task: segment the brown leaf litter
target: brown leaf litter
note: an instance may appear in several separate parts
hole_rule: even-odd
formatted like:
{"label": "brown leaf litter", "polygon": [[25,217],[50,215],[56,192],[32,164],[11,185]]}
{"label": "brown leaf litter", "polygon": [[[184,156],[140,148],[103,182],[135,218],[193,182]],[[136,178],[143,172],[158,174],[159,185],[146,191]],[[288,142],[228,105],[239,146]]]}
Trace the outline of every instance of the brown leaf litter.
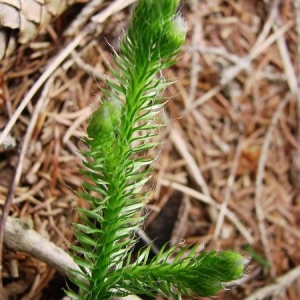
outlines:
{"label": "brown leaf litter", "polygon": [[[147,234],[161,243],[169,241],[180,245],[198,242],[207,250],[233,249],[251,258],[246,275],[234,288],[220,293],[217,299],[298,299],[300,292],[300,199],[299,195],[300,179],[300,99],[298,95],[300,73],[300,8],[297,0],[279,1],[216,0],[212,1],[185,0],[180,8],[187,25],[187,40],[178,62],[172,69],[165,72],[165,77],[178,79],[167,91],[166,96],[171,97],[164,114],[167,123],[166,130],[159,135],[164,147],[148,154],[158,156],[153,179],[149,186],[152,190],[147,209],[152,212],[145,225],[144,240],[147,244]],[[0,202],[3,207],[9,191],[14,186],[8,215],[27,220],[39,234],[66,250],[74,240],[70,224],[79,220],[73,205],[86,206],[85,202],[76,196],[84,180],[79,172],[86,121],[93,108],[99,105],[100,87],[105,87],[105,76],[109,76],[108,63],[111,63],[112,46],[117,49],[119,39],[128,20],[130,8],[124,8],[124,1],[100,1],[94,6],[95,1],[80,1],[52,24],[33,41],[18,48],[14,55],[1,61],[0,86],[0,138],[2,145],[0,151]],[[63,299],[64,279],[47,264],[27,254],[4,247],[2,276],[4,287],[0,292],[14,300]],[[20,177],[13,185],[16,170]],[[167,218],[171,221],[167,225],[161,221]],[[93,20],[104,23],[92,23],[91,17],[97,15]],[[250,254],[244,249],[253,249]]]}

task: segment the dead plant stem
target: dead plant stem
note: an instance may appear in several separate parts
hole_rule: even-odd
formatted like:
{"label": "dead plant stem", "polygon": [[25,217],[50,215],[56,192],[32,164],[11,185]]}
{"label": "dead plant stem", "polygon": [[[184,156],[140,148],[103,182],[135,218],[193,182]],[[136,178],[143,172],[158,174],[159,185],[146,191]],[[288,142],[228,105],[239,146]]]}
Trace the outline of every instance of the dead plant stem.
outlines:
{"label": "dead plant stem", "polygon": [[271,266],[271,274],[274,279],[276,276],[276,271],[274,268],[273,261],[268,240],[266,228],[264,223],[265,217],[264,211],[262,203],[262,197],[263,183],[265,167],[267,160],[268,156],[268,152],[272,137],[272,134],[274,130],[280,116],[284,108],[289,101],[289,97],[286,97],[279,105],[273,116],[262,146],[261,154],[259,160],[256,180],[255,199],[254,199],[256,215],[261,239],[264,250],[265,255]]}
{"label": "dead plant stem", "polygon": [[224,220],[229,201],[230,201],[231,193],[235,178],[239,163],[239,161],[241,154],[242,147],[241,146],[241,141],[239,140],[237,145],[233,163],[228,179],[225,193],[224,200],[221,205],[221,207],[216,225],[214,233],[214,239],[217,239],[219,236],[224,223]]}
{"label": "dead plant stem", "polygon": [[43,107],[48,94],[51,83],[49,80],[45,86],[45,87],[41,96],[36,104],[33,114],[32,114],[28,128],[22,144],[20,154],[18,158],[18,161],[13,180],[9,188],[9,191],[6,198],[4,208],[1,216],[0,229],[0,283],[2,286],[2,263],[3,243],[4,237],[5,225],[10,208],[11,204],[12,204],[15,193],[15,191],[18,186],[22,173],[23,165],[25,157],[31,137],[37,121],[39,114]]}

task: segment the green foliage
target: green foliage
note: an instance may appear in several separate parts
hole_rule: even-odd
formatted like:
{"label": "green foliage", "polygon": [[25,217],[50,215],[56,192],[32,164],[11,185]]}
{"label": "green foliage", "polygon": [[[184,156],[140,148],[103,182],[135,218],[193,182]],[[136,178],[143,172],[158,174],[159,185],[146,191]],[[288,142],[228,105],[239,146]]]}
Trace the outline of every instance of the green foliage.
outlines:
{"label": "green foliage", "polygon": [[108,299],[115,295],[123,296],[132,293],[138,293],[170,295],[179,299],[181,294],[194,295],[212,295],[223,288],[222,283],[238,278],[242,275],[244,264],[240,255],[233,252],[216,252],[196,254],[196,247],[190,250],[186,258],[181,258],[188,248],[181,250],[170,265],[169,260],[175,252],[175,248],[168,250],[163,249],[152,261],[148,262],[150,247],[140,252],[137,260],[132,263],[131,256],[137,238],[134,234],[143,224],[144,218],[142,213],[145,197],[142,188],[149,176],[149,166],[153,160],[145,157],[145,151],[154,147],[157,143],[151,143],[149,139],[155,137],[160,127],[157,113],[162,107],[160,94],[168,83],[161,76],[161,71],[175,62],[175,57],[185,40],[185,31],[182,19],[176,13],[179,0],[140,0],[133,14],[131,24],[121,43],[119,54],[115,54],[115,63],[119,70],[111,70],[116,80],[107,82],[108,89],[102,91],[106,99],[103,103],[92,115],[89,120],[86,142],[90,149],[85,154],[87,159],[85,175],[89,178],[89,182],[84,183],[81,197],[90,203],[91,209],[78,208],[83,224],[74,224],[74,231],[80,246],[73,246],[75,261],[83,272],[73,271],[72,281],[79,287],[79,294],[70,291],[66,291],[73,299],[88,300]]}
{"label": "green foliage", "polygon": [[163,247],[156,257],[149,262],[148,257],[150,249],[149,247],[139,253],[139,259],[134,263],[129,263],[120,270],[111,272],[111,276],[116,278],[115,287],[118,292],[117,296],[125,296],[129,290],[132,293],[142,293],[150,296],[154,296],[158,293],[166,297],[171,296],[175,299],[180,299],[181,295],[194,296],[213,296],[223,288],[223,283],[237,279],[242,276],[244,268],[244,259],[236,252],[225,251],[219,253],[215,251],[209,252],[204,252],[199,255],[196,253],[199,245],[195,245],[192,249],[185,247],[176,254],[176,247],[166,250]]}
{"label": "green foliage", "polygon": [[92,138],[95,133],[96,132],[101,133],[101,137],[105,134],[110,134],[115,132],[117,128],[120,124],[121,112],[121,103],[120,103],[116,101],[105,101],[100,107],[99,109],[94,112],[90,118],[89,125],[87,129],[88,136]]}
{"label": "green foliage", "polygon": [[243,250],[249,253],[252,259],[256,261],[261,264],[264,268],[269,269],[270,267],[270,263],[262,256],[252,247],[249,245],[244,245],[243,247],[242,245],[242,250]]}

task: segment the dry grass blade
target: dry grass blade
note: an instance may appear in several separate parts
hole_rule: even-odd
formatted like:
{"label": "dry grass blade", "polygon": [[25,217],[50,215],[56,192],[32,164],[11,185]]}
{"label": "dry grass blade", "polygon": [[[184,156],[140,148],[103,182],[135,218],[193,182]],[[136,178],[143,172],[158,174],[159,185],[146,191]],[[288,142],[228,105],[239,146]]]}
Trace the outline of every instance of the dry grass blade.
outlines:
{"label": "dry grass blade", "polygon": [[256,291],[244,300],[262,300],[272,296],[273,298],[277,296],[279,300],[283,292],[285,292],[288,287],[296,280],[300,277],[300,266],[298,266],[287,273],[277,278],[275,283],[266,286]]}
{"label": "dry grass blade", "polygon": [[[23,166],[25,157],[36,122],[46,100],[49,89],[51,83],[50,80],[45,87],[41,97],[37,103],[29,125],[24,139],[22,145],[21,150],[18,161],[13,180],[10,186],[9,191],[7,195],[1,217],[0,226],[0,270],[2,270],[2,259],[3,245],[4,235],[7,217],[15,194],[15,191],[19,183],[22,173]],[[2,274],[0,271],[0,282],[2,282]]]}
{"label": "dry grass blade", "polygon": [[271,266],[271,275],[276,278],[276,272],[274,266],[273,259],[271,254],[265,223],[264,225],[265,219],[265,214],[261,203],[262,199],[261,200],[262,193],[264,173],[265,166],[267,159],[268,155],[268,151],[272,138],[272,134],[280,116],[283,110],[289,101],[289,97],[286,97],[280,104],[275,112],[263,143],[260,159],[259,159],[257,175],[256,179],[255,202],[255,207],[258,223],[260,234],[266,257]]}
{"label": "dry grass blade", "polygon": [[[169,186],[188,195],[213,207],[219,210],[221,209],[221,206],[213,199],[192,189],[175,182],[170,182],[169,180],[163,179],[162,184],[166,186]],[[231,222],[233,222],[238,230],[239,230],[245,239],[249,244],[253,244],[253,238],[247,229],[231,211],[227,210],[225,214]]]}
{"label": "dry grass blade", "polygon": [[185,142],[184,140],[179,133],[180,132],[179,127],[175,125],[173,129],[172,127],[171,134],[171,139],[175,146],[175,147],[185,160],[187,164],[187,167],[189,171],[190,175],[202,189],[203,193],[207,196],[210,197],[210,192],[208,187],[201,173],[201,171],[197,165],[197,164],[192,156],[189,152]]}
{"label": "dry grass blade", "polygon": [[87,4],[77,16],[76,18],[70,25],[67,29],[64,34],[68,36],[72,36],[76,34],[81,28],[85,23],[87,23],[91,16],[93,16],[96,11],[100,8],[103,1],[104,0],[93,0],[87,3]]}
{"label": "dry grass blade", "polygon": [[49,77],[60,65],[66,58],[78,45],[82,40],[90,31],[90,27],[86,28],[70,43],[68,45],[49,65],[45,71],[42,75],[36,82],[29,91],[26,96],[16,110],[3,131],[0,137],[0,146],[8,134],[24,109],[32,99],[32,98],[45,82]]}
{"label": "dry grass blade", "polygon": [[224,224],[224,219],[230,198],[237,170],[241,154],[241,141],[239,141],[234,158],[234,160],[230,174],[228,178],[228,181],[224,198],[220,211],[216,225],[216,227],[214,233],[214,238],[217,239],[221,233],[221,229]]}
{"label": "dry grass blade", "polygon": [[111,5],[107,7],[107,8],[96,15],[92,17],[92,21],[97,23],[101,23],[105,21],[109,16],[118,12],[124,8],[128,6],[137,1],[138,0],[115,0]]}
{"label": "dry grass blade", "polygon": [[[299,94],[300,88],[300,29],[300,2],[297,0],[293,1],[296,25],[297,41],[297,52],[296,54],[298,65],[297,73],[294,71],[292,63],[289,58],[285,41],[281,39],[282,49],[282,55],[284,56],[285,66],[286,71],[289,75],[288,80],[290,88],[293,93],[295,100],[296,105],[297,119],[296,139],[299,144],[300,138],[300,92]],[[291,170],[291,178],[293,183],[295,187],[300,187],[300,181],[299,177],[300,171],[300,149],[296,149],[292,155],[292,162],[293,162]]]}

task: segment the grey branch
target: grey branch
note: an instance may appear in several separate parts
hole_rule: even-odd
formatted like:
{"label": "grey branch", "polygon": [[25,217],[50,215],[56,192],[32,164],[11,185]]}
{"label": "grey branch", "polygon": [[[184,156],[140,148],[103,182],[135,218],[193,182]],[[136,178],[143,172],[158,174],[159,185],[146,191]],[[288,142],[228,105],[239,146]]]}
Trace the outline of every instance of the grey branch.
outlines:
{"label": "grey branch", "polygon": [[8,217],[5,228],[4,242],[6,246],[14,250],[19,251],[25,252],[48,264],[60,272],[65,275],[70,275],[70,269],[80,270],[73,260],[71,256],[62,249],[32,229],[30,227],[26,222],[16,218]]}

